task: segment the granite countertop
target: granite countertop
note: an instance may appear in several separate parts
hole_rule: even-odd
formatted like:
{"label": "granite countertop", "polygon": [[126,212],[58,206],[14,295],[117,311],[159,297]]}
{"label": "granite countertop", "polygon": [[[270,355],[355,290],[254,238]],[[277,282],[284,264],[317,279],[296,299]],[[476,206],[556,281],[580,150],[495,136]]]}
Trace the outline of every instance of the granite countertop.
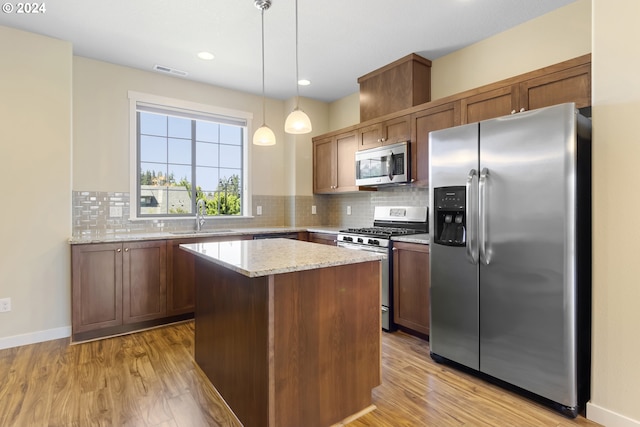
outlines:
{"label": "granite countertop", "polygon": [[[246,228],[224,229],[207,229],[197,232],[195,230],[175,231],[164,231],[141,233],[99,234],[93,234],[86,236],[73,237],[68,240],[70,244],[114,243],[128,241],[159,240],[164,240],[184,238],[205,237],[231,236],[279,233],[302,232],[311,232],[337,234],[340,230],[346,228],[339,226],[310,226],[288,227],[284,226],[282,227],[262,227]],[[395,241],[422,244],[430,244],[430,239],[428,233],[405,236],[396,236],[391,239]]]}
{"label": "granite countertop", "polygon": [[422,234],[418,234],[403,236],[392,237],[391,241],[396,241],[409,243],[426,244],[430,244],[430,236],[427,232]]}
{"label": "granite countertop", "polygon": [[384,255],[365,251],[359,251],[295,240],[275,238],[277,239],[230,241],[189,244],[183,244],[179,247],[188,251],[203,259],[212,262],[249,277],[256,277],[335,266],[359,263],[384,259]]}
{"label": "granite countertop", "polygon": [[69,239],[69,244],[113,243],[127,241],[160,240],[199,237],[231,236],[276,233],[303,232],[307,231],[337,234],[342,227],[330,226],[302,226],[300,227],[263,227],[247,228],[225,229],[205,229],[198,232],[194,230],[178,231],[164,231],[140,233],[93,234],[85,236],[73,237]]}

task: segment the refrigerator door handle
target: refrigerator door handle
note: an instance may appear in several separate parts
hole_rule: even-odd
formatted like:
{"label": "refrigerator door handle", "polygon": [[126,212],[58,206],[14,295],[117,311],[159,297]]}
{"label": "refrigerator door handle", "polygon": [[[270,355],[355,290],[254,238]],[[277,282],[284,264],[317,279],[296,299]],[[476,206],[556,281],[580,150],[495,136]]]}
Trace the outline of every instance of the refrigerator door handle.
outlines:
{"label": "refrigerator door handle", "polygon": [[480,174],[479,183],[479,237],[478,235],[479,241],[480,262],[485,265],[489,265],[490,261],[490,256],[489,256],[486,248],[487,244],[487,202],[486,189],[488,182],[489,171],[488,168],[483,168]]}
{"label": "refrigerator door handle", "polygon": [[478,244],[477,246],[478,232],[475,220],[479,214],[478,213],[475,208],[477,205],[473,204],[472,191],[478,187],[474,183],[475,179],[477,179],[477,172],[475,169],[471,169],[468,174],[466,184],[466,198],[465,202],[466,210],[466,224],[467,228],[466,233],[467,236],[466,241],[466,254],[468,259],[472,264],[477,265],[478,263]]}

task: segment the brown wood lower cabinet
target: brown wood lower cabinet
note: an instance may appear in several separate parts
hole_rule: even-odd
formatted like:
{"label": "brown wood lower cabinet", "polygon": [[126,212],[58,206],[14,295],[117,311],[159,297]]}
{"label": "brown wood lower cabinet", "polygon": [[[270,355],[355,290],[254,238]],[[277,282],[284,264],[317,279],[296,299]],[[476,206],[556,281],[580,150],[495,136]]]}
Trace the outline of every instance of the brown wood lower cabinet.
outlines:
{"label": "brown wood lower cabinet", "polygon": [[72,335],[76,334],[166,317],[166,241],[155,241],[76,245],[72,246]]}
{"label": "brown wood lower cabinet", "polygon": [[242,235],[240,236],[210,237],[175,239],[168,241],[167,256],[167,315],[171,316],[190,313],[193,313],[195,309],[195,273],[194,258],[185,251],[178,248],[180,244],[202,243],[207,242],[252,239],[252,235]]}
{"label": "brown wood lower cabinet", "polygon": [[72,246],[72,326],[74,334],[81,332],[120,325],[122,321],[122,243],[110,243],[108,244],[100,244],[78,245]]}
{"label": "brown wood lower cabinet", "polygon": [[[80,244],[71,245],[72,267],[72,340],[80,341],[135,331],[140,329],[192,318],[195,310],[195,267],[193,258],[179,248],[180,244],[252,239],[252,234],[245,235],[193,237],[162,240]],[[298,239],[307,240],[307,231],[297,233]]]}
{"label": "brown wood lower cabinet", "polygon": [[195,307],[194,268],[194,259],[186,252],[179,249],[179,244],[190,244],[195,243],[199,240],[195,238],[186,238],[184,239],[177,239],[168,241],[167,250],[167,315],[174,315],[193,312]]}
{"label": "brown wood lower cabinet", "polygon": [[398,325],[425,335],[429,334],[430,303],[429,252],[429,245],[400,242],[393,242],[393,282],[394,304],[394,322]]}
{"label": "brown wood lower cabinet", "polygon": [[161,318],[166,316],[166,241],[145,241],[143,242],[131,242],[123,243],[123,293],[122,306],[123,324],[132,323]]}

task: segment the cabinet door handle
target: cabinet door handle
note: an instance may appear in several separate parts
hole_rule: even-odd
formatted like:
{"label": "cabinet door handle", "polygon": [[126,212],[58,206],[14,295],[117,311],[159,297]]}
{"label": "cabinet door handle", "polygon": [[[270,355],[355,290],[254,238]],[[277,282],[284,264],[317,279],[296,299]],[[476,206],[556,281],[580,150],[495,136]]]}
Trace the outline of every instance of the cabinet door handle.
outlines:
{"label": "cabinet door handle", "polygon": [[117,250],[118,253],[122,251],[121,250],[119,247]]}
{"label": "cabinet door handle", "polygon": [[129,248],[125,248],[125,252],[128,252],[129,250]]}
{"label": "cabinet door handle", "polygon": [[511,115],[515,114],[516,112],[515,108],[514,110],[511,111]]}
{"label": "cabinet door handle", "polygon": [[524,107],[522,107],[519,112],[523,112],[526,111]]}

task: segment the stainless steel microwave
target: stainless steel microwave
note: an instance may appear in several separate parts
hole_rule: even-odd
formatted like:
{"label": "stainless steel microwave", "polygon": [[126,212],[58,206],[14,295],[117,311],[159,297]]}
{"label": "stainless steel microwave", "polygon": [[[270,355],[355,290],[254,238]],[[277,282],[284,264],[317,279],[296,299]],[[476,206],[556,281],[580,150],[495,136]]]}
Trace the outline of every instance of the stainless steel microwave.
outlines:
{"label": "stainless steel microwave", "polygon": [[406,183],[410,181],[409,164],[410,164],[409,157],[410,150],[408,141],[390,145],[355,152],[356,186],[373,186],[393,184]]}

